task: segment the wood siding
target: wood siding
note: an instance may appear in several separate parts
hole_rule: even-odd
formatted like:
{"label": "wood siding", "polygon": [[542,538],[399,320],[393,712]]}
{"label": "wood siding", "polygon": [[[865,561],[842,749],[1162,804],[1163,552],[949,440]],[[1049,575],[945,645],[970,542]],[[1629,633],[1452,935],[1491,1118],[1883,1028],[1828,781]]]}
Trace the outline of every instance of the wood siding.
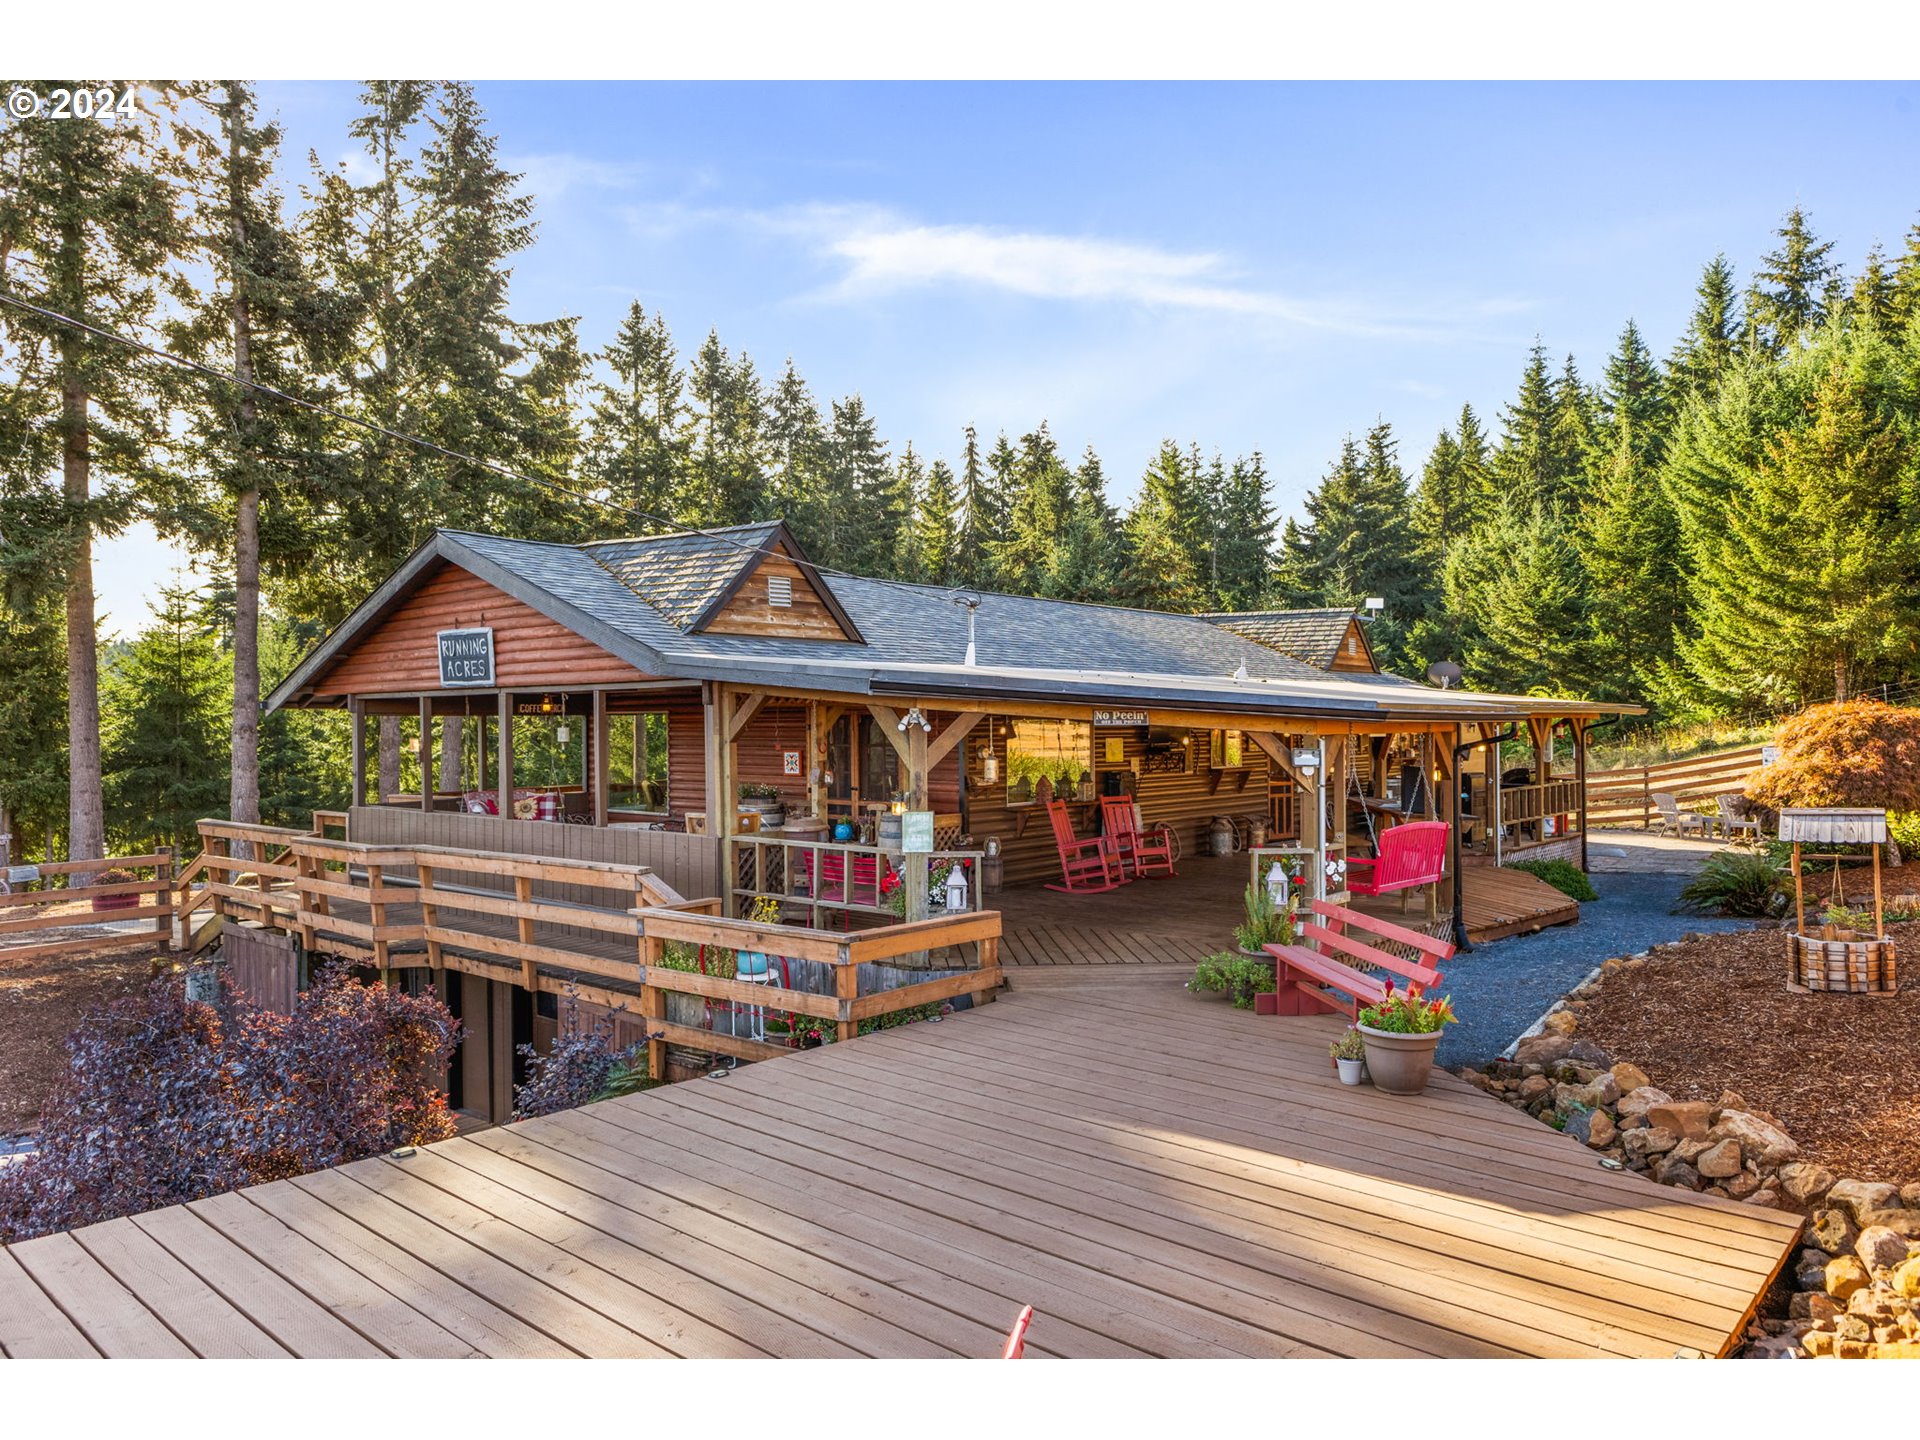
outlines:
{"label": "wood siding", "polygon": [[1347,632],[1333,660],[1327,668],[1334,673],[1377,673],[1377,667],[1373,661],[1358,618],[1349,621]]}
{"label": "wood siding", "polygon": [[[850,637],[796,562],[783,555],[767,557],[752,571],[736,593],[702,630],[710,633],[849,641]],[[767,577],[784,576],[791,584],[791,605],[777,608],[769,603]]]}
{"label": "wood siding", "polygon": [[310,689],[319,696],[440,691],[436,631],[453,628],[490,627],[494,632],[497,683],[506,688],[561,688],[623,683],[653,679],[567,628],[457,566],[445,565],[423,582],[403,603],[316,677]]}

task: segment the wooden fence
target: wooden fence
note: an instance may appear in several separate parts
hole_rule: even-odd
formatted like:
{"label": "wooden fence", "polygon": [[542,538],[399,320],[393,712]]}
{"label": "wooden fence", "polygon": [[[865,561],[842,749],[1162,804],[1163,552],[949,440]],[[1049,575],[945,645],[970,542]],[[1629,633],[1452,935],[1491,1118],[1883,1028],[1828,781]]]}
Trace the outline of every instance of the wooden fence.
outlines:
{"label": "wooden fence", "polygon": [[1587,801],[1590,826],[1650,825],[1658,815],[1651,796],[1663,792],[1673,794],[1681,804],[1741,792],[1747,777],[1763,763],[1760,744],[1658,764],[1589,771],[1587,778]]}
{"label": "wooden fence", "polygon": [[[7,893],[0,893],[0,958],[15,961],[126,946],[168,945],[173,914],[174,856],[164,848],[151,854],[9,867]],[[113,870],[150,872],[144,876],[80,885],[61,883],[76,875],[98,875]],[[92,932],[53,940],[30,940],[9,945],[6,937],[82,927]],[[151,925],[119,929],[121,922],[151,920]]]}

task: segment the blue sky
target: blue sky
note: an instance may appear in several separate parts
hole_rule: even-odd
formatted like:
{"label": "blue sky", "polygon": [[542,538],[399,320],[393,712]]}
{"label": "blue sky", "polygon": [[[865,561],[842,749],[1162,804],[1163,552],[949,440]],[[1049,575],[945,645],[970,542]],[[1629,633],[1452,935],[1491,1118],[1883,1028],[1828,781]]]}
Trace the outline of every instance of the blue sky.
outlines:
{"label": "blue sky", "polygon": [[[632,298],[664,314],[684,354],[712,327],[770,376],[792,355],[820,401],[861,392],[890,444],[952,457],[964,424],[1017,435],[1044,418],[1070,456],[1092,443],[1123,500],[1163,436],[1227,452],[1263,451],[1278,503],[1294,510],[1349,433],[1390,419],[1410,473],[1466,400],[1493,426],[1537,332],[1557,359],[1570,350],[1593,379],[1629,315],[1663,356],[1683,325],[1701,265],[1723,249],[1744,276],[1796,201],[1851,269],[1876,238],[1892,253],[1920,212],[1920,84],[744,84],[482,83],[478,89],[506,162],[539,198],[540,239],[516,264],[514,309],[528,319],[575,313],[588,346],[604,344]],[[285,125],[287,170],[303,173],[309,148],[330,162],[358,155],[346,135],[356,84],[266,84],[261,95]],[[102,604],[122,631],[173,560],[138,533],[106,549]]]}

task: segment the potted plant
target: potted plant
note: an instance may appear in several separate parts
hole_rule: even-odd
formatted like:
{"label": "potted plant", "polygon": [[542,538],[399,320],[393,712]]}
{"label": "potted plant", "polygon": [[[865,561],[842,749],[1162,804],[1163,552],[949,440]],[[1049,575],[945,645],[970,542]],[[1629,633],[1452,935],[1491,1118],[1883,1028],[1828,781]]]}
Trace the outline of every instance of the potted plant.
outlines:
{"label": "potted plant", "polygon": [[1418,1095],[1425,1089],[1444,1026],[1457,1020],[1446,997],[1431,999],[1389,991],[1382,1000],[1359,1011],[1356,1028],[1363,1039],[1366,1066],[1376,1088],[1391,1094]]}
{"label": "potted plant", "polygon": [[739,809],[746,811],[760,813],[762,829],[778,828],[785,823],[785,806],[779,787],[770,783],[746,782],[739,785]]}
{"label": "potted plant", "polygon": [[1357,1086],[1367,1078],[1365,1039],[1356,1028],[1350,1026],[1330,1047],[1330,1054],[1335,1062],[1340,1082],[1345,1085]]}
{"label": "potted plant", "polygon": [[1273,965],[1250,957],[1223,951],[1204,958],[1197,967],[1194,978],[1187,984],[1191,992],[1213,992],[1226,994],[1237,1009],[1253,1009],[1255,994],[1273,990],[1275,979]]}
{"label": "potted plant", "polygon": [[[139,893],[126,893],[122,894],[95,895],[90,898],[90,908],[94,913],[121,909],[138,908],[142,898]],[[96,885],[117,885],[133,882],[138,878],[130,871],[119,868],[110,868],[99,873],[92,882]]]}
{"label": "potted plant", "polygon": [[1271,944],[1290,944],[1296,936],[1291,912],[1275,905],[1271,892],[1266,887],[1250,883],[1243,893],[1244,921],[1235,927],[1236,944],[1243,955],[1265,959],[1264,946]]}

